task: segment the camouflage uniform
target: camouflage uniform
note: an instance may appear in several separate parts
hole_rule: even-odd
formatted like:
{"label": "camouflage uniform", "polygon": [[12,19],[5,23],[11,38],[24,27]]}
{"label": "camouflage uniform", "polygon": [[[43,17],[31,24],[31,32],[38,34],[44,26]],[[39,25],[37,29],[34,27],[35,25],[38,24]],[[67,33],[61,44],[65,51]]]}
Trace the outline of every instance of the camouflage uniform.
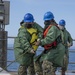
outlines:
{"label": "camouflage uniform", "polygon": [[[56,47],[53,47],[49,49],[44,51],[41,56],[40,61],[41,62],[42,62],[43,75],[55,75],[56,67],[63,66],[63,61],[65,50],[65,49],[64,45],[60,42],[59,42]],[[41,41],[40,45],[45,46],[46,44],[50,44],[56,40],[59,35],[60,37],[60,31],[55,25],[51,25],[53,26],[49,29],[47,34],[45,38],[41,40]]]}
{"label": "camouflage uniform", "polygon": [[[33,60],[34,54],[30,53],[30,51],[32,48],[31,44],[30,46],[31,34],[30,36],[29,32],[27,32],[25,25],[26,24],[21,25],[24,26],[20,28],[18,32],[17,38],[15,38],[14,47],[14,51],[16,60],[20,65],[18,71],[18,75],[27,75],[27,68],[29,68],[28,74],[29,73],[31,75],[35,75],[35,73],[34,69]],[[36,23],[35,22],[32,26],[32,28],[33,28],[37,29],[38,35],[37,33],[38,37],[39,39],[40,37],[41,39],[43,30],[41,26]],[[17,56],[18,57],[20,58],[18,58],[17,60]],[[24,55],[24,53],[25,53],[25,54]],[[22,56],[20,57],[19,56]]]}
{"label": "camouflage uniform", "polygon": [[69,58],[68,43],[69,43],[71,47],[73,45],[73,41],[71,35],[70,34],[66,29],[65,27],[63,30],[61,30],[62,43],[63,43],[65,47],[65,50],[64,60],[63,64],[64,64],[62,68],[63,71],[66,71],[68,66]]}
{"label": "camouflage uniform", "polygon": [[42,67],[42,63],[39,62],[39,58],[37,61],[34,61],[34,65],[35,71],[37,75],[43,75]]}

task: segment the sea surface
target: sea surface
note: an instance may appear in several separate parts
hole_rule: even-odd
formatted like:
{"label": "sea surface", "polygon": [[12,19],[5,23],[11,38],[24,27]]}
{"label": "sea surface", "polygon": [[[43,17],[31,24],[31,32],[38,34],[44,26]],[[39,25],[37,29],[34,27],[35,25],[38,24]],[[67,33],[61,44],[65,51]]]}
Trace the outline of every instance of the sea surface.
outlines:
{"label": "sea surface", "polygon": [[[8,50],[7,53],[7,61],[14,61],[15,59],[14,54],[14,50]],[[19,66],[20,65],[16,62],[12,63],[9,67],[7,67],[7,70],[12,71],[17,71]],[[70,52],[69,53],[69,62],[75,62],[75,52]],[[68,66],[68,70],[75,70],[75,64],[69,64]],[[39,55],[44,49],[41,47],[39,47],[37,51],[37,55]],[[75,51],[75,47],[74,46],[70,47],[69,51],[70,49],[71,51],[74,50]],[[11,44],[7,46],[10,48],[13,48],[13,45]],[[8,65],[12,62],[7,62],[7,65]]]}

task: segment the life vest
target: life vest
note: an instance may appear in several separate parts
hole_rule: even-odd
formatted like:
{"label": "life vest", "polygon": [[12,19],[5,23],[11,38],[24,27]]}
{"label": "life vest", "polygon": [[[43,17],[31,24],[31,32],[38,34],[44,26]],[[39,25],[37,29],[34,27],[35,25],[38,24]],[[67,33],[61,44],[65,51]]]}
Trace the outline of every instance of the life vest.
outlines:
{"label": "life vest", "polygon": [[27,30],[31,36],[32,37],[30,41],[30,45],[31,44],[33,49],[36,51],[37,49],[39,47],[35,45],[36,40],[37,42],[38,37],[37,33],[37,29],[31,28],[27,29]]}
{"label": "life vest", "polygon": [[[56,39],[53,43],[49,44],[48,44],[44,46],[45,50],[47,50],[53,47],[56,47],[57,46],[57,42]],[[49,30],[53,25],[49,25],[47,29],[44,31],[43,36],[45,38]],[[58,28],[59,28],[56,24],[55,26]]]}

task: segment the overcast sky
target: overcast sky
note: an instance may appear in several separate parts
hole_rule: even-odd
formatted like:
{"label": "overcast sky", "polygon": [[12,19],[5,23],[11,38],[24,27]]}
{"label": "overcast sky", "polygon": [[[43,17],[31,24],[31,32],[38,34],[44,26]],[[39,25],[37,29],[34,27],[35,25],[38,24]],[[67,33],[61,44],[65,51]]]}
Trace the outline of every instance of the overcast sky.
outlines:
{"label": "overcast sky", "polygon": [[33,14],[34,17],[36,22],[38,23],[43,27],[44,27],[43,20],[43,16],[45,12],[50,11],[54,14],[56,22],[59,23],[59,20],[64,19],[66,22],[66,28],[70,33],[72,36],[74,40],[75,38],[75,0],[10,0],[10,24],[6,26],[6,29],[4,30],[8,31],[8,36],[16,36],[18,32],[18,30],[20,26],[20,24],[19,24],[22,19],[23,21],[24,16],[26,13],[30,13]]}

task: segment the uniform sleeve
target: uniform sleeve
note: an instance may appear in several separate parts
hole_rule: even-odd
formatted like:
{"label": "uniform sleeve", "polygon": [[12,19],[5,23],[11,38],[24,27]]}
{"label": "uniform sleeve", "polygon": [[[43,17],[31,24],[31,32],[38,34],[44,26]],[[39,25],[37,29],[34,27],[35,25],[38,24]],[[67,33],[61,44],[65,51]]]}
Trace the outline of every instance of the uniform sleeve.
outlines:
{"label": "uniform sleeve", "polygon": [[73,40],[69,32],[68,33],[68,41],[72,46],[73,44]]}
{"label": "uniform sleeve", "polygon": [[14,51],[18,50],[18,52],[23,53],[23,50],[21,49],[21,45],[19,41],[19,38],[17,36],[14,41]]}
{"label": "uniform sleeve", "polygon": [[30,51],[32,48],[29,42],[26,37],[27,36],[24,28],[20,29],[19,29],[18,33],[19,31],[18,35],[21,45],[22,49],[24,49],[24,51],[28,51],[26,50]]}
{"label": "uniform sleeve", "polygon": [[35,23],[38,33],[38,38],[41,39],[42,39],[43,35],[43,29],[39,24]]}
{"label": "uniform sleeve", "polygon": [[50,44],[55,41],[56,37],[56,32],[57,32],[55,27],[53,25],[49,30],[45,38],[41,40],[41,45],[43,45]]}

